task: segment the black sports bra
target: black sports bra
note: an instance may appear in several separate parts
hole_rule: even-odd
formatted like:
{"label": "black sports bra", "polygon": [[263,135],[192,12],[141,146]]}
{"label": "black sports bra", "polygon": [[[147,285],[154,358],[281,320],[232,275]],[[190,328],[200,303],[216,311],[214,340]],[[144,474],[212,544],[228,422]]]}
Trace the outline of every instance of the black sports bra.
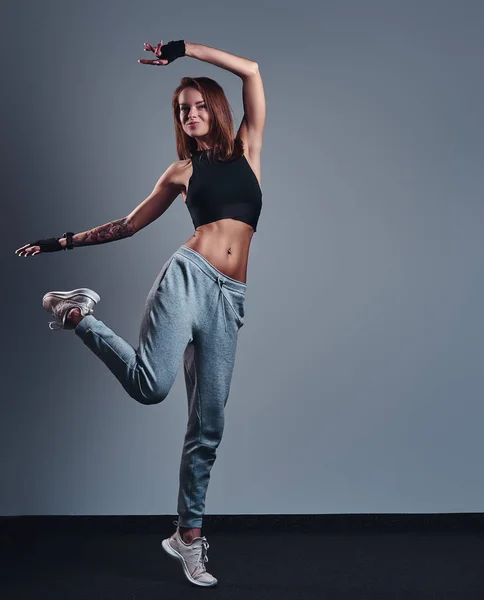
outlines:
{"label": "black sports bra", "polygon": [[208,223],[223,219],[230,218],[242,221],[252,226],[255,233],[262,206],[262,192],[256,176],[244,155],[238,158],[226,161],[220,161],[214,158],[209,159],[206,150],[200,150],[192,153],[192,161],[193,173],[189,181],[186,203],[195,228]]}

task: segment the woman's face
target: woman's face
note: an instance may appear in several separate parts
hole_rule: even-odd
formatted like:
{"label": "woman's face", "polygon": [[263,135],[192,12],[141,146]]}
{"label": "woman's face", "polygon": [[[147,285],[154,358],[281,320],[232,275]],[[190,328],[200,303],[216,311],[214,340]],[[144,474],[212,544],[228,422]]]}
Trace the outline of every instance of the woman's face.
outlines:
{"label": "woman's face", "polygon": [[[189,87],[184,89],[180,94],[178,99],[180,107],[179,109],[180,121],[186,134],[202,142],[199,146],[203,144],[209,131],[210,116],[206,105],[201,94],[198,90]],[[195,125],[191,126],[192,122]]]}

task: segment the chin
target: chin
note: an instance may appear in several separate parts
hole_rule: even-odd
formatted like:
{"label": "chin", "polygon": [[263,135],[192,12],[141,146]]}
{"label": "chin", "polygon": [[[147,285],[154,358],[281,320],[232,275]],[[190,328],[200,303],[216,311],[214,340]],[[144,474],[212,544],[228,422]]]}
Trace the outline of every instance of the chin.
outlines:
{"label": "chin", "polygon": [[192,138],[197,139],[197,138],[201,139],[205,138],[208,134],[208,128],[206,132],[193,132],[187,131],[187,135],[188,135]]}

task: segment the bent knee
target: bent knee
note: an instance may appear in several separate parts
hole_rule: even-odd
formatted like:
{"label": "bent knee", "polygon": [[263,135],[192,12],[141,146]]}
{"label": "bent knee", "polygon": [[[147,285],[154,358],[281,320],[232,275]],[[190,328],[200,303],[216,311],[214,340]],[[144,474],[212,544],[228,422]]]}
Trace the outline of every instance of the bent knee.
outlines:
{"label": "bent knee", "polygon": [[151,405],[161,403],[168,395],[171,389],[173,382],[165,378],[156,379],[152,376],[147,376],[146,372],[140,368],[137,380],[133,386],[133,390],[132,397],[142,404],[147,405]]}
{"label": "bent knee", "polygon": [[131,397],[140,403],[144,405],[152,405],[160,403],[167,397],[168,393],[164,390],[152,390],[145,392],[138,390],[131,394]]}

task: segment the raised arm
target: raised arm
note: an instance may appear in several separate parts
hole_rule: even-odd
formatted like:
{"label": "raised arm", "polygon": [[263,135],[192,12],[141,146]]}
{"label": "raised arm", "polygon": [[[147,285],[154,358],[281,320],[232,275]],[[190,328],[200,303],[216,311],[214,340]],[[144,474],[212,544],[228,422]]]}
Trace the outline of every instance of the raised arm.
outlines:
{"label": "raised arm", "polygon": [[250,75],[258,69],[257,63],[253,61],[231,54],[221,50],[200,44],[192,43],[185,41],[185,55],[206,62],[210,63],[225,69],[243,78]]}
{"label": "raised arm", "polygon": [[263,85],[258,63],[205,45],[191,43],[185,41],[185,55],[210,63],[225,69],[241,77],[243,84],[242,92],[244,113],[237,135],[243,142],[246,149],[251,156],[255,156],[261,153],[266,115],[266,103]]}

